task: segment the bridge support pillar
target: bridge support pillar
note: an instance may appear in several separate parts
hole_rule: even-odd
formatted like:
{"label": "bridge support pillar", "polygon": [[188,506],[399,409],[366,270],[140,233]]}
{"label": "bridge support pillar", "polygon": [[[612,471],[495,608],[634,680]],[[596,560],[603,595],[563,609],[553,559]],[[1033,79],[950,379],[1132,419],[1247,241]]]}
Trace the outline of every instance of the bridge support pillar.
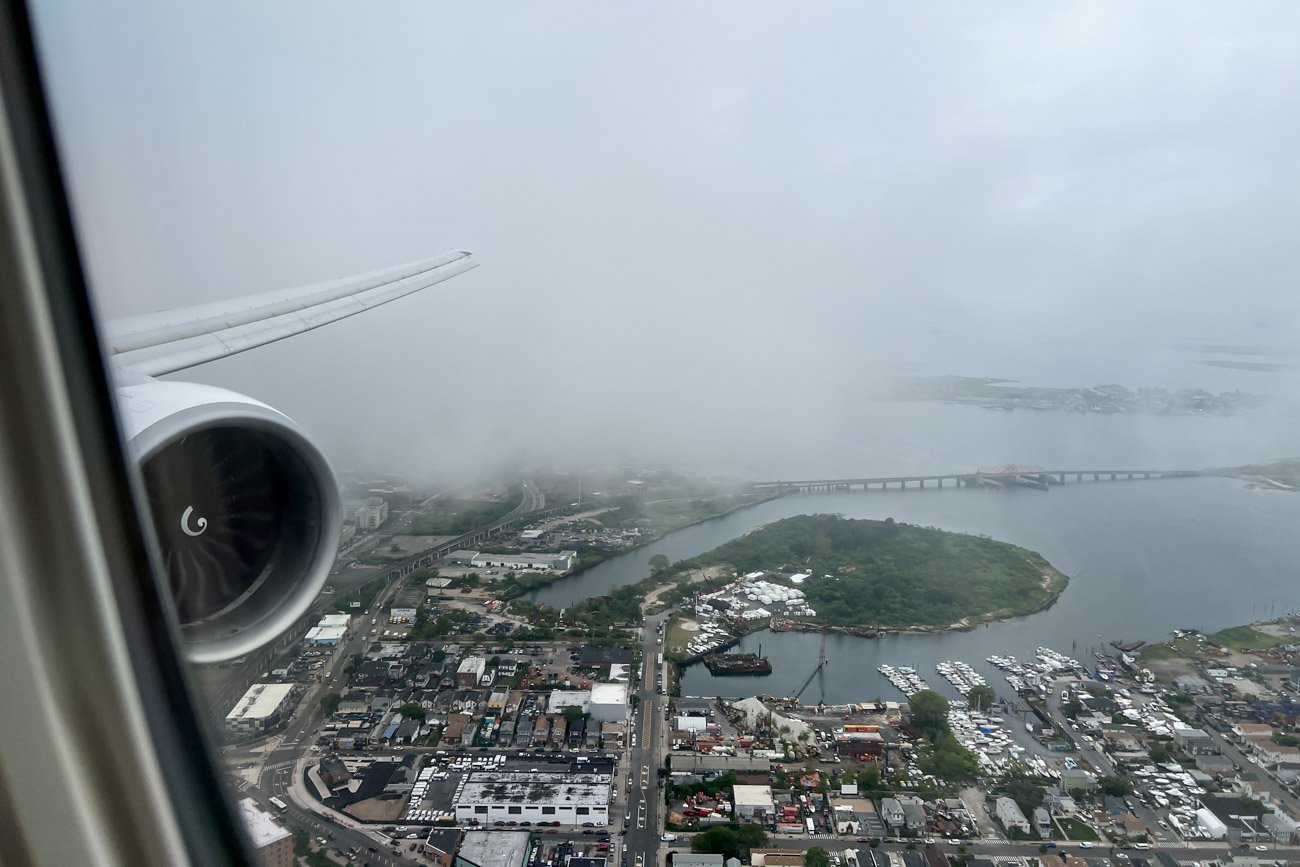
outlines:
{"label": "bridge support pillar", "polygon": [[1116,480],[1117,474],[1115,473],[1111,473],[1110,476],[1110,480]]}
{"label": "bridge support pillar", "polygon": [[1095,481],[1099,481],[1100,479],[1100,474],[1094,472],[1093,476],[1093,480]]}

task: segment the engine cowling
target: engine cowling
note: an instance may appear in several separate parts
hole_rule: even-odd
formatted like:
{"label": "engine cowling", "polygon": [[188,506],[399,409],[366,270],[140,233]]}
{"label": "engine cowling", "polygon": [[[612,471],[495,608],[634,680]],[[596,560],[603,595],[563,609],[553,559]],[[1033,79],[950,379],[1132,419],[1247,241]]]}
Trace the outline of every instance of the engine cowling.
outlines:
{"label": "engine cowling", "polygon": [[291,419],[265,404],[234,392],[206,385],[152,380],[119,388],[123,418],[133,456],[139,464],[171,594],[191,660],[204,663],[235,659],[273,640],[304,615],[325,584],[336,556],[342,512],[335,477],[323,453]]}

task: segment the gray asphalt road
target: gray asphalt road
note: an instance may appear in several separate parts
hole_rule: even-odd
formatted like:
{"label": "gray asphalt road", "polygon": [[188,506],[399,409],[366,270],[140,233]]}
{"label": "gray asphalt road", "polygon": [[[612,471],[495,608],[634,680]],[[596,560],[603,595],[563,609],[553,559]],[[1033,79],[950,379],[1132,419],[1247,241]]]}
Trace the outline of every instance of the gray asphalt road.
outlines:
{"label": "gray asphalt road", "polygon": [[661,815],[663,806],[662,793],[657,772],[662,762],[661,752],[663,697],[656,689],[658,666],[657,626],[666,619],[667,614],[661,614],[647,619],[642,638],[643,661],[641,679],[637,689],[638,705],[631,729],[637,743],[630,750],[629,772],[633,780],[627,803],[629,821],[623,843],[628,867],[653,867],[656,863],[662,829]]}

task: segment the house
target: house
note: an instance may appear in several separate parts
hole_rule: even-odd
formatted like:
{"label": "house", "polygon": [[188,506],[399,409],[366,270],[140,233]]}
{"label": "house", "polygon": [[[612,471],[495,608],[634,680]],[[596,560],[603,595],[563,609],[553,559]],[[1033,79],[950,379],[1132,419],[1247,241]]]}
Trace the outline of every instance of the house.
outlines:
{"label": "house", "polygon": [[889,830],[899,829],[904,827],[906,819],[903,808],[898,799],[891,797],[882,799],[880,813],[882,819]]}
{"label": "house", "polygon": [[1077,811],[1077,806],[1073,798],[1058,787],[1053,786],[1046,789],[1043,804],[1051,814],[1066,817],[1072,817]]}
{"label": "house", "polygon": [[1173,737],[1176,744],[1190,756],[1205,755],[1211,755],[1219,752],[1217,744],[1211,736],[1202,729],[1196,728],[1175,727],[1173,731]]}
{"label": "house", "polygon": [[422,854],[440,867],[452,867],[453,860],[458,846],[461,833],[459,829],[451,828],[435,828],[430,829],[422,845]]}
{"label": "house", "polygon": [[1033,814],[1033,821],[1034,827],[1038,835],[1043,839],[1050,839],[1051,833],[1051,819],[1048,811],[1041,806],[1034,809]]}
{"label": "house", "polygon": [[1060,781],[1061,788],[1068,792],[1077,790],[1090,791],[1096,787],[1096,778],[1092,773],[1078,768],[1072,769],[1067,768],[1061,772]]}
{"label": "house", "polygon": [[1271,766],[1283,763],[1295,763],[1300,762],[1300,748],[1275,744],[1270,741],[1259,741],[1254,748],[1255,754],[1263,764]]}
{"label": "house", "polygon": [[370,695],[365,692],[357,690],[350,692],[343,696],[335,713],[336,716],[356,716],[367,715],[371,712]]}
{"label": "house", "polygon": [[1280,844],[1287,845],[1295,843],[1300,836],[1300,825],[1295,820],[1284,814],[1275,812],[1264,813],[1261,819],[1261,823],[1274,841]]}
{"label": "house", "polygon": [[1232,733],[1240,740],[1244,743],[1254,739],[1261,738],[1272,739],[1274,732],[1273,726],[1267,724],[1251,723],[1238,723],[1232,727]]}
{"label": "house", "polygon": [[924,830],[926,825],[926,819],[922,801],[914,797],[901,797],[897,799],[902,809],[904,817],[904,827],[909,831],[919,832]]}
{"label": "house", "polygon": [[346,766],[338,756],[327,756],[321,760],[318,771],[321,778],[328,788],[333,789],[346,783],[352,778]]}
{"label": "house", "polygon": [[1016,830],[1026,835],[1031,833],[1030,823],[1014,800],[1007,797],[998,797],[995,802],[995,815],[1005,830],[1009,831]]}

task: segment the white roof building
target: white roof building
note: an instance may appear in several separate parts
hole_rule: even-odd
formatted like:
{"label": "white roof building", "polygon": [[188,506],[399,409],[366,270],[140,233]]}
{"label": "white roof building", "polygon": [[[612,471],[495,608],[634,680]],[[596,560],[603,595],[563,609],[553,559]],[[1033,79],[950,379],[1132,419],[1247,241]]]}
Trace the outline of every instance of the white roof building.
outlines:
{"label": "white roof building", "polygon": [[998,797],[995,803],[995,812],[1004,829],[1009,830],[1015,828],[1026,834],[1030,834],[1030,823],[1014,800],[1007,797]]}
{"label": "white roof building", "polygon": [[274,858],[267,858],[269,847],[275,847],[274,851],[284,849],[288,857],[292,859],[292,843],[279,843],[291,838],[292,834],[285,828],[275,822],[271,815],[260,808],[253,798],[244,798],[239,801],[240,813],[242,822],[253,846],[270,863],[274,863]]}
{"label": "white roof building", "polygon": [[574,706],[580,708],[583,712],[587,712],[591,703],[591,690],[553,690],[549,698],[548,705],[548,713],[560,712],[566,707]]}
{"label": "white roof building", "polygon": [[304,640],[308,646],[323,646],[336,645],[346,635],[347,625],[334,625],[330,626],[318,625],[307,632]]}
{"label": "white roof building", "polygon": [[499,820],[530,821],[557,821],[565,825],[581,825],[589,822],[597,826],[607,825],[612,779],[609,774],[579,774],[539,772],[476,772],[470,774],[455,796],[455,809],[457,820],[463,823],[475,818],[480,824],[490,824]]}
{"label": "white roof building", "polygon": [[742,819],[760,819],[771,815],[775,810],[771,787],[766,785],[734,785],[733,790],[733,801],[736,817]]}
{"label": "white roof building", "polygon": [[226,726],[233,731],[246,732],[259,732],[278,721],[283,712],[289,708],[296,684],[282,684],[260,683],[252,685],[226,717]]}
{"label": "white roof building", "polygon": [[628,716],[628,688],[626,683],[598,683],[591,686],[590,694],[589,711],[593,718],[605,722],[623,722]]}

